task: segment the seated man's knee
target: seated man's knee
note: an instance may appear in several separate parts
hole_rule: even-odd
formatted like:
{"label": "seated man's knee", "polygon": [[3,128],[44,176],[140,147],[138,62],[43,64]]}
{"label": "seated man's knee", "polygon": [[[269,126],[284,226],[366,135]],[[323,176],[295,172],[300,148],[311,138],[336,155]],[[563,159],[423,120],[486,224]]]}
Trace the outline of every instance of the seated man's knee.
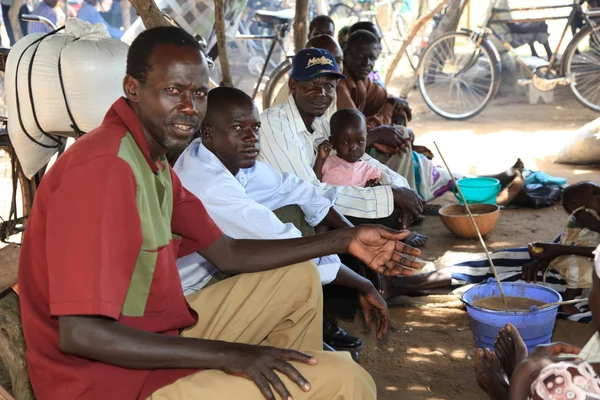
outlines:
{"label": "seated man's knee", "polygon": [[292,265],[284,268],[287,270],[282,280],[292,286],[294,291],[300,293],[305,292],[307,297],[312,293],[316,291],[321,293],[321,283],[318,270],[313,260],[301,263]]}
{"label": "seated man's knee", "polygon": [[347,393],[351,395],[349,398],[363,399],[376,399],[376,385],[371,375],[352,359],[349,354],[340,352],[336,353],[330,352],[322,352],[317,355],[318,363],[315,367],[315,374],[324,379],[320,379],[317,385],[322,384],[327,386],[329,390],[334,389],[339,393]]}

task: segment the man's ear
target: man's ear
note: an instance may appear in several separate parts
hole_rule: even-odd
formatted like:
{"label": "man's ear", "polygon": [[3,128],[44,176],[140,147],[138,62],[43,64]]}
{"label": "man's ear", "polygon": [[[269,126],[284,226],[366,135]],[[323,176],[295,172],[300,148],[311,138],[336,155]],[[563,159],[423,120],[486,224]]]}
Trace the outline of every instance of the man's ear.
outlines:
{"label": "man's ear", "polygon": [[296,90],[297,84],[296,80],[292,78],[289,78],[288,84],[289,90],[292,95],[294,95],[296,94]]}
{"label": "man's ear", "polygon": [[213,140],[212,132],[210,126],[206,124],[202,124],[200,130],[200,134],[203,143],[211,143]]}
{"label": "man's ear", "polygon": [[137,103],[139,100],[139,92],[140,82],[134,78],[130,75],[126,75],[123,82],[123,89],[127,99],[133,102]]}

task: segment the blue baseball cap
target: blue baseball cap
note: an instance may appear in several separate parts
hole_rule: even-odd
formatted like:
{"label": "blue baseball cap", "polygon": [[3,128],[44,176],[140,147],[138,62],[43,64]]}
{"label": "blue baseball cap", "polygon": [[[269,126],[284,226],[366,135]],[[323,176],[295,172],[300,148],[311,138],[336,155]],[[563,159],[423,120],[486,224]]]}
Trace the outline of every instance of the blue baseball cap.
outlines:
{"label": "blue baseball cap", "polygon": [[318,77],[326,75],[331,75],[339,79],[346,79],[346,76],[340,73],[336,62],[332,54],[327,50],[315,48],[307,48],[299,51],[294,57],[292,63],[291,77],[298,81],[309,81]]}

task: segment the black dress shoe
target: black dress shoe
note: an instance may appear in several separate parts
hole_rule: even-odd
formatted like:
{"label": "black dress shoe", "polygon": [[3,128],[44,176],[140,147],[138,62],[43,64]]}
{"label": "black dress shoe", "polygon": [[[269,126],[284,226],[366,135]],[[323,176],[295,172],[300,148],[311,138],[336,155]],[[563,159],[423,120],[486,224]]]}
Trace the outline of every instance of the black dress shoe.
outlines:
{"label": "black dress shoe", "polygon": [[354,350],[358,349],[362,347],[362,343],[361,339],[353,336],[337,326],[335,323],[329,321],[325,321],[323,334],[325,343],[335,349],[340,350]]}

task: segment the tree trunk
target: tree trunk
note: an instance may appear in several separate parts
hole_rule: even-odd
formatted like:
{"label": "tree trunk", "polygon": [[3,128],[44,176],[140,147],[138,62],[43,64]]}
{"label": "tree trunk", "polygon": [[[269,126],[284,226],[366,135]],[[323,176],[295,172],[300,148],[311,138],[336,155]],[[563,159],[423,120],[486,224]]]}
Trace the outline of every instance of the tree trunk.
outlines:
{"label": "tree trunk", "polygon": [[224,0],[214,0],[215,10],[215,27],[218,50],[218,57],[221,69],[222,79],[219,85],[224,86],[233,87],[232,79],[229,61],[227,53],[227,43],[225,30],[224,7]]}
{"label": "tree trunk", "polygon": [[14,0],[9,10],[9,18],[10,20],[15,42],[23,37],[23,33],[21,30],[21,22],[19,18],[19,12],[23,4],[23,0]]}
{"label": "tree trunk", "polygon": [[30,383],[25,356],[25,344],[21,326],[19,300],[17,295],[11,290],[4,294],[0,301],[0,354],[2,361],[8,372],[10,377],[15,398],[21,400],[34,400],[35,398]]}
{"label": "tree trunk", "polygon": [[[391,64],[387,72],[385,79],[385,84],[388,85],[390,80],[393,76],[395,70],[401,59],[404,55],[408,46],[425,23],[433,18],[449,0],[442,0],[434,9],[427,14],[422,17],[415,23],[406,39],[403,43],[400,49]],[[409,85],[412,87],[412,83]],[[406,95],[403,92],[402,95]]]}
{"label": "tree trunk", "polygon": [[309,0],[296,0],[295,18],[293,26],[294,32],[294,44],[296,53],[302,49],[303,49],[305,45],[308,40],[308,22]]}
{"label": "tree trunk", "polygon": [[433,30],[429,38],[428,42],[431,43],[443,35],[449,32],[453,32],[457,30],[458,24],[460,18],[461,4],[461,0],[450,0],[443,16],[437,27]]}
{"label": "tree trunk", "polygon": [[144,25],[146,29],[162,26],[168,25],[168,23],[162,15],[160,10],[154,1],[155,0],[130,0],[131,4],[135,7],[137,13],[141,18]]}
{"label": "tree trunk", "polygon": [[129,0],[120,0],[120,4],[122,12],[122,25],[126,31],[131,25],[131,8],[132,6]]}

